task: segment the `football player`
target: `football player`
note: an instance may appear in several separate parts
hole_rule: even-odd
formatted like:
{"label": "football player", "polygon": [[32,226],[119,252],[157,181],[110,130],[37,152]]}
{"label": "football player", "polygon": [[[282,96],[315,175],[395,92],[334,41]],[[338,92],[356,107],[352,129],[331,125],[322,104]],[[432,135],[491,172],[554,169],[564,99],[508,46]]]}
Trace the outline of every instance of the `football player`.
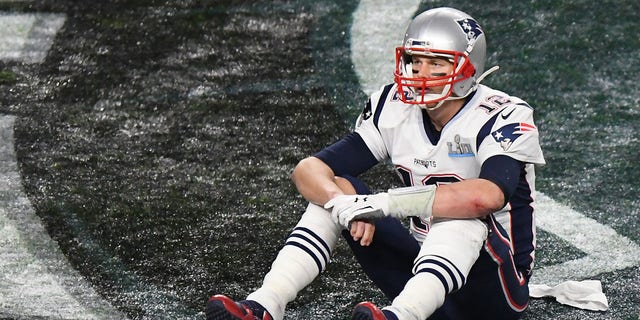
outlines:
{"label": "football player", "polygon": [[[301,160],[294,170],[292,178],[300,194],[309,201],[309,205],[265,276],[262,286],[244,300],[236,302],[223,295],[213,296],[206,306],[207,319],[283,319],[287,303],[325,269],[341,231],[365,272],[390,300],[390,305],[380,308],[370,302],[362,302],[353,309],[352,320],[373,319],[519,319],[529,303],[528,284],[534,262],[535,234],[534,216],[535,202],[534,165],[544,163],[531,107],[521,99],[480,84],[481,80],[496,68],[485,71],[486,41],[483,29],[470,15],[452,8],[435,8],[416,16],[407,28],[402,45],[396,49],[395,81],[371,95],[352,133],[311,157]],[[405,186],[373,194],[356,176],[389,159]],[[409,231],[401,222],[409,219]]]}

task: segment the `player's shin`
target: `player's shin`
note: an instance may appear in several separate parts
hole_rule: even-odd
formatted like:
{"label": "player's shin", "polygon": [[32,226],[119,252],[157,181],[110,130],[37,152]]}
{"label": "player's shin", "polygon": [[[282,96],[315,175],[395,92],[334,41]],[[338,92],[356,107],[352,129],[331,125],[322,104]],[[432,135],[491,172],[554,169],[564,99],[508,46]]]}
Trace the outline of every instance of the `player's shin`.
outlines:
{"label": "player's shin", "polygon": [[461,288],[466,283],[466,279],[471,269],[478,257],[488,233],[486,225],[478,219],[434,219],[431,229],[425,240],[417,257],[414,262],[413,271],[415,275],[410,279],[401,293],[394,300],[392,306],[387,308],[396,314],[402,319],[425,319],[444,303],[445,295]]}
{"label": "player's shin", "polygon": [[319,206],[310,203],[304,214],[286,241],[285,246],[281,249],[264,279],[263,284],[258,290],[248,296],[248,299],[257,301],[268,310],[275,320],[283,319],[286,304],[294,299],[299,292],[316,278],[326,267],[329,262],[331,252],[335,246],[341,227],[333,222],[328,211]]}
{"label": "player's shin", "polygon": [[394,313],[400,319],[422,320],[427,318],[437,310],[444,302],[446,291],[441,282],[434,274],[423,273],[416,275],[409,280],[402,291],[393,301],[391,306],[384,308]]}

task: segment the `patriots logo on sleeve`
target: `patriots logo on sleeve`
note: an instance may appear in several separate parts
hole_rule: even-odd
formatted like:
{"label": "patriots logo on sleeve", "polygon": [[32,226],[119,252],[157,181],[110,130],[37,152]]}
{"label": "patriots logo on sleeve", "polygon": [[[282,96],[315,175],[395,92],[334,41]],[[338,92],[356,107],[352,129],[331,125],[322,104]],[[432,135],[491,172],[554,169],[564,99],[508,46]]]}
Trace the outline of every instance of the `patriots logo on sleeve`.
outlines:
{"label": "patriots logo on sleeve", "polygon": [[496,142],[498,142],[505,152],[507,151],[515,141],[522,135],[527,132],[532,132],[537,130],[536,126],[526,123],[512,123],[504,126],[490,133]]}

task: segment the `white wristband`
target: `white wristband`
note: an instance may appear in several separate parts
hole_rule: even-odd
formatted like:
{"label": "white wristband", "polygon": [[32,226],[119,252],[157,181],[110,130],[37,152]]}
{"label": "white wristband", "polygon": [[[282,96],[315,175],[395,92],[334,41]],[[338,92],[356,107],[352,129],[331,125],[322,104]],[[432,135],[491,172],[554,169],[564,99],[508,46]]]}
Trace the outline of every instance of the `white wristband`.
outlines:
{"label": "white wristband", "polygon": [[389,214],[397,218],[404,218],[412,216],[416,216],[425,219],[431,217],[433,204],[435,197],[436,185],[427,185],[425,186],[415,186],[390,189],[388,190],[389,198]]}

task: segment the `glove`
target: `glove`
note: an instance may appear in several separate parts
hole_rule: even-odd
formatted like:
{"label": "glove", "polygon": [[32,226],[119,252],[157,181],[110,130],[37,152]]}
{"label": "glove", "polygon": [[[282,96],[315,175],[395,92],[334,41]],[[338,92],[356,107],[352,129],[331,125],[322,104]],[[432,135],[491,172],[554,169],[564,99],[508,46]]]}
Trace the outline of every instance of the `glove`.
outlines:
{"label": "glove", "polygon": [[348,229],[350,228],[350,223],[354,220],[372,220],[381,218],[386,216],[389,211],[388,204],[389,198],[388,193],[380,193],[372,195],[340,195],[335,197],[326,203],[324,207],[326,209],[332,209],[331,216],[333,221]]}
{"label": "glove", "polygon": [[434,185],[419,186],[390,189],[386,192],[370,195],[342,195],[335,197],[325,204],[325,209],[332,209],[332,220],[348,229],[352,220],[371,220],[378,219],[388,216],[392,216],[396,218],[404,218],[412,216],[416,216],[425,219],[431,218],[436,186]]}

